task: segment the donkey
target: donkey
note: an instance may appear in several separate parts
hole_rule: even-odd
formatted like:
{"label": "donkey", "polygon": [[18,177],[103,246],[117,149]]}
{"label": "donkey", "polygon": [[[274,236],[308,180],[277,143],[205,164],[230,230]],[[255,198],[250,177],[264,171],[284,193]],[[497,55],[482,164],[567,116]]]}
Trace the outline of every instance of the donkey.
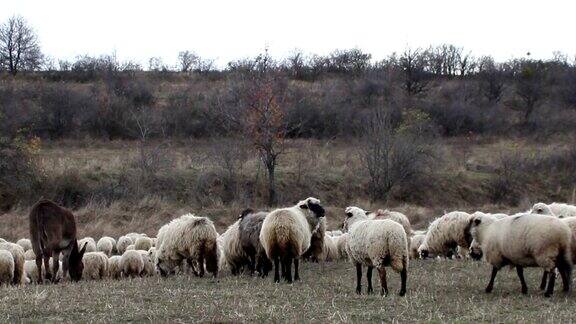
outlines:
{"label": "donkey", "polygon": [[[59,206],[54,202],[47,200],[41,200],[33,206],[29,216],[30,228],[30,236],[33,250],[36,256],[36,264],[38,271],[38,283],[43,283],[42,270],[42,261],[43,259],[46,272],[45,278],[55,283],[57,274],[59,267],[59,256],[62,251],[63,254],[63,270],[64,276],[69,273],[71,280],[78,281],[82,278],[83,264],[82,260],[84,255],[87,243],[79,250],[77,239],[77,234],[75,218],[73,214],[68,210]],[[53,260],[52,272],[50,272],[49,261],[51,256]]]}

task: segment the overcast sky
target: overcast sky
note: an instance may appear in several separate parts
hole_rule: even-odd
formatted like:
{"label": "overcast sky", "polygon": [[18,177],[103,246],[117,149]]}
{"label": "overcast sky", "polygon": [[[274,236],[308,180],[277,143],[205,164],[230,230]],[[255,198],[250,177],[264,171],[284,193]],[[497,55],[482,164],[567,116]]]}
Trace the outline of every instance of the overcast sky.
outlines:
{"label": "overcast sky", "polygon": [[183,1],[165,0],[102,0],[94,1],[62,0],[21,0],[13,1],[4,0],[0,16],[2,22],[14,14],[23,15],[37,32],[44,52],[51,57],[70,59],[82,54],[96,55],[115,52],[121,60],[132,59],[147,67],[148,57],[161,56],[166,63],[174,64],[179,51],[189,49],[202,56],[216,59],[220,67],[232,59],[254,56],[267,46],[274,57],[284,57],[296,48],[311,53],[326,54],[337,48],[359,48],[372,54],[376,60],[396,51],[400,51],[406,47],[425,47],[431,44],[449,43],[462,46],[476,55],[491,55],[500,60],[525,56],[528,51],[536,58],[551,58],[554,51],[561,51],[573,58],[576,53],[576,1],[548,0],[544,1],[488,0],[479,1],[459,0],[408,0],[373,1],[351,0],[342,1],[294,0],[286,1],[220,0]]}

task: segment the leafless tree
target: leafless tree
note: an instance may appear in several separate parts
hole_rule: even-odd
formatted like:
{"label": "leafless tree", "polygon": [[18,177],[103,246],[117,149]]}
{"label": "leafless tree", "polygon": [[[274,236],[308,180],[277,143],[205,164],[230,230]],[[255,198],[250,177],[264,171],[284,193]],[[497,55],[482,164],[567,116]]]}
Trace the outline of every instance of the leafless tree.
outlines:
{"label": "leafless tree", "polygon": [[428,79],[426,69],[426,57],[419,49],[413,50],[408,48],[401,55],[398,62],[404,74],[403,88],[407,93],[410,96],[416,95],[425,91],[428,83]]}
{"label": "leafless tree", "polygon": [[194,53],[187,50],[185,51],[181,51],[178,56],[178,59],[180,67],[181,72],[188,72],[192,70],[198,63],[200,61],[200,57]]}
{"label": "leafless tree", "polygon": [[509,107],[518,111],[523,112],[524,122],[527,125],[534,110],[540,102],[546,96],[544,83],[546,66],[540,61],[527,61],[524,65],[520,73],[516,78],[516,94],[520,99],[519,103],[513,102]]}
{"label": "leafless tree", "polygon": [[38,68],[42,62],[42,55],[36,33],[27,23],[23,17],[19,16],[13,16],[0,26],[0,66],[5,66],[8,70],[10,74],[15,75],[22,70],[33,70]]}

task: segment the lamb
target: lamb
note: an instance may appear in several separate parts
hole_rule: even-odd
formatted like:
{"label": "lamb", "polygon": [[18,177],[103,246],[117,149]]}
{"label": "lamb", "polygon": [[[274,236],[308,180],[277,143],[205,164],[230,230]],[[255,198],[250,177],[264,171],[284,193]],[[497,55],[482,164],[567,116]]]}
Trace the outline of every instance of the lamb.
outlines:
{"label": "lamb", "polygon": [[143,236],[138,238],[137,238],[134,244],[134,248],[137,250],[141,250],[148,251],[153,245],[153,241],[152,239],[148,237]]}
{"label": "lamb", "polygon": [[257,271],[261,277],[266,277],[272,268],[272,264],[266,255],[266,253],[259,238],[263,222],[268,213],[269,212],[255,212],[251,209],[247,209],[241,213],[241,218],[239,226],[239,235],[242,249],[249,259],[249,268],[251,272]]}
{"label": "lamb", "polygon": [[108,273],[109,277],[113,279],[117,279],[121,278],[122,272],[120,266],[120,264],[121,256],[117,255],[115,255],[108,258]]}
{"label": "lamb", "polygon": [[21,246],[14,243],[7,242],[3,243],[0,243],[0,250],[5,250],[11,253],[13,258],[14,264],[14,273],[12,277],[12,284],[19,285],[23,283],[24,279],[24,268],[23,270],[25,259],[24,254],[24,250]]}
{"label": "lamb", "polygon": [[84,265],[83,274],[83,278],[90,280],[100,280],[106,278],[108,273],[108,258],[106,254],[102,252],[88,252],[84,254],[82,261]]}
{"label": "lamb", "polygon": [[25,252],[32,249],[32,244],[30,240],[31,239],[27,239],[23,238],[24,239],[20,239],[15,243],[21,246],[24,250],[24,252]]}
{"label": "lamb", "polygon": [[122,255],[119,263],[119,267],[121,271],[123,276],[128,277],[132,277],[132,278],[140,276],[144,270],[144,265],[145,267],[144,261],[140,252],[135,250],[127,250]]}
{"label": "lamb", "polygon": [[12,255],[13,254],[6,250],[0,250],[0,284],[5,285],[11,284],[14,278],[15,266],[14,259]]}
{"label": "lamb", "polygon": [[[564,291],[569,291],[572,267],[571,252],[572,233],[567,225],[557,218],[545,215],[531,214],[521,214],[500,219],[489,215],[475,216],[471,221],[472,226],[471,231],[473,237],[480,245],[486,261],[492,265],[492,272],[489,284],[486,288],[486,292],[490,293],[493,289],[495,278],[499,269],[507,265],[515,266],[520,280],[523,294],[527,293],[528,289],[524,279],[523,271],[524,267],[540,267],[549,273],[557,269],[562,279]],[[555,276],[551,275],[549,281],[545,296],[550,297],[553,293],[555,280]]]}
{"label": "lamb", "polygon": [[[242,246],[240,239],[239,225],[242,218],[239,219],[227,228],[227,229],[218,239],[221,244],[223,255],[227,265],[230,268],[232,275],[236,275],[240,274],[244,265],[248,265],[249,261],[250,261]],[[252,268],[250,272],[253,272]]]}
{"label": "lamb", "polygon": [[416,234],[411,237],[410,242],[410,258],[415,259],[419,258],[418,248],[420,247],[424,240],[426,235],[424,234]]}
{"label": "lamb", "polygon": [[185,258],[189,263],[197,266],[198,274],[202,278],[205,269],[217,279],[218,271],[219,252],[217,241],[218,234],[212,221],[205,217],[199,217],[189,214],[187,214],[176,220],[171,221],[168,227],[164,229],[161,241],[159,235],[158,237],[161,242],[156,251],[156,266],[162,276],[166,276],[174,273],[176,267],[180,265]]}
{"label": "lamb", "polygon": [[[38,269],[36,265],[35,260],[26,260],[24,264],[24,275],[27,281],[31,283],[38,282]],[[61,280],[63,277],[63,270],[62,263],[63,262],[59,261],[59,266],[60,264],[57,274],[55,275],[57,281]],[[49,266],[52,267],[54,258],[49,259]],[[43,263],[42,266],[42,270],[45,271],[45,267]]]}
{"label": "lamb", "polygon": [[379,209],[375,212],[369,213],[369,218],[374,220],[379,219],[389,219],[394,221],[402,225],[408,238],[412,235],[412,230],[410,222],[406,215],[399,212],[392,211]]}
{"label": "lamb", "polygon": [[425,238],[418,250],[422,258],[427,258],[431,253],[448,257],[453,256],[458,246],[464,250],[463,253],[466,254],[472,242],[472,237],[470,233],[471,220],[473,216],[464,212],[455,211],[444,215],[431,223],[428,230]]}
{"label": "lamb", "polygon": [[29,249],[31,250],[27,250],[24,255],[26,261],[29,260],[35,260],[36,258],[36,256],[33,250],[34,249]]}
{"label": "lamb", "polygon": [[327,227],[325,218],[321,218],[318,226],[316,230],[312,234],[311,240],[310,242],[310,246],[307,250],[302,257],[303,259],[308,260],[315,262],[323,261],[322,256],[324,249],[324,242],[326,231],[326,227]]}
{"label": "lamb", "polygon": [[345,210],[346,216],[344,224],[345,229],[350,233],[347,250],[351,262],[356,265],[357,280],[356,293],[361,294],[362,265],[368,266],[367,275],[368,287],[367,291],[370,295],[373,291],[371,279],[372,275],[372,271],[374,267],[378,270],[381,282],[381,295],[387,295],[388,291],[386,279],[386,273],[385,266],[391,266],[392,269],[400,273],[401,281],[401,288],[399,292],[399,296],[404,296],[406,292],[408,260],[408,244],[406,232],[402,225],[395,221],[388,219],[369,219],[366,211],[357,207],[347,207]]}
{"label": "lamb", "polygon": [[95,252],[97,251],[97,247],[96,242],[92,237],[86,237],[78,241],[78,245],[83,247],[86,244],[84,243],[88,243],[86,245],[85,252]]}
{"label": "lamb", "polygon": [[337,240],[336,245],[339,259],[344,260],[348,259],[347,246],[349,238],[349,233],[344,233],[336,238]]}
{"label": "lamb", "polygon": [[312,235],[317,231],[325,214],[325,210],[322,206],[320,200],[311,197],[301,201],[294,206],[275,210],[266,216],[263,222],[260,234],[260,240],[268,258],[274,262],[274,282],[280,282],[280,262],[282,262],[282,273],[284,278],[288,283],[292,282],[292,273],[291,271],[292,261],[294,261],[295,274],[294,280],[299,280],[299,258],[310,248]]}
{"label": "lamb", "polygon": [[548,205],[540,202],[535,204],[532,209],[531,212],[535,214],[553,215],[559,218],[576,217],[576,206],[562,203],[553,203]]}
{"label": "lamb", "polygon": [[107,255],[106,256],[110,257],[113,253],[114,247],[116,244],[115,240],[113,238],[105,236],[99,239],[96,246],[98,252],[102,252]]}
{"label": "lamb", "polygon": [[141,274],[143,276],[153,276],[155,273],[155,264],[152,258],[148,252],[149,251],[141,250],[136,250],[141,254],[144,265],[144,266],[143,270]]}
{"label": "lamb", "polygon": [[118,240],[116,246],[117,252],[120,256],[121,255],[126,251],[127,247],[133,244],[134,242],[129,237],[125,236],[121,236]]}

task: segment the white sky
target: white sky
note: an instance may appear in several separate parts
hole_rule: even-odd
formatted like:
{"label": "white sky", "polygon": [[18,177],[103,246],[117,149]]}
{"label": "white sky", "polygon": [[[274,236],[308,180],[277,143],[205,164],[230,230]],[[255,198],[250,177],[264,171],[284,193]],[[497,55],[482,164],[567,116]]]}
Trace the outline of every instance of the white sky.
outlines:
{"label": "white sky", "polygon": [[203,0],[199,1],[99,0],[88,1],[70,0],[0,0],[0,20],[4,21],[13,14],[23,15],[37,32],[44,52],[51,57],[69,59],[83,54],[98,55],[115,51],[120,60],[132,59],[147,67],[148,57],[161,56],[165,63],[174,64],[179,51],[192,50],[204,57],[216,59],[220,67],[230,60],[257,55],[267,46],[274,57],[283,57],[297,47],[308,53],[326,54],[337,48],[343,49],[357,47],[372,54],[375,59],[380,59],[395,51],[400,51],[406,47],[426,47],[431,44],[449,43],[463,47],[476,55],[492,54],[498,60],[524,56],[529,50],[535,58],[551,58],[554,51],[561,51],[573,58],[576,53],[576,1],[548,0],[544,1],[494,0],[473,1],[467,0],[402,0],[379,1],[349,0],[345,1],[303,0],[280,1],[276,0]]}

